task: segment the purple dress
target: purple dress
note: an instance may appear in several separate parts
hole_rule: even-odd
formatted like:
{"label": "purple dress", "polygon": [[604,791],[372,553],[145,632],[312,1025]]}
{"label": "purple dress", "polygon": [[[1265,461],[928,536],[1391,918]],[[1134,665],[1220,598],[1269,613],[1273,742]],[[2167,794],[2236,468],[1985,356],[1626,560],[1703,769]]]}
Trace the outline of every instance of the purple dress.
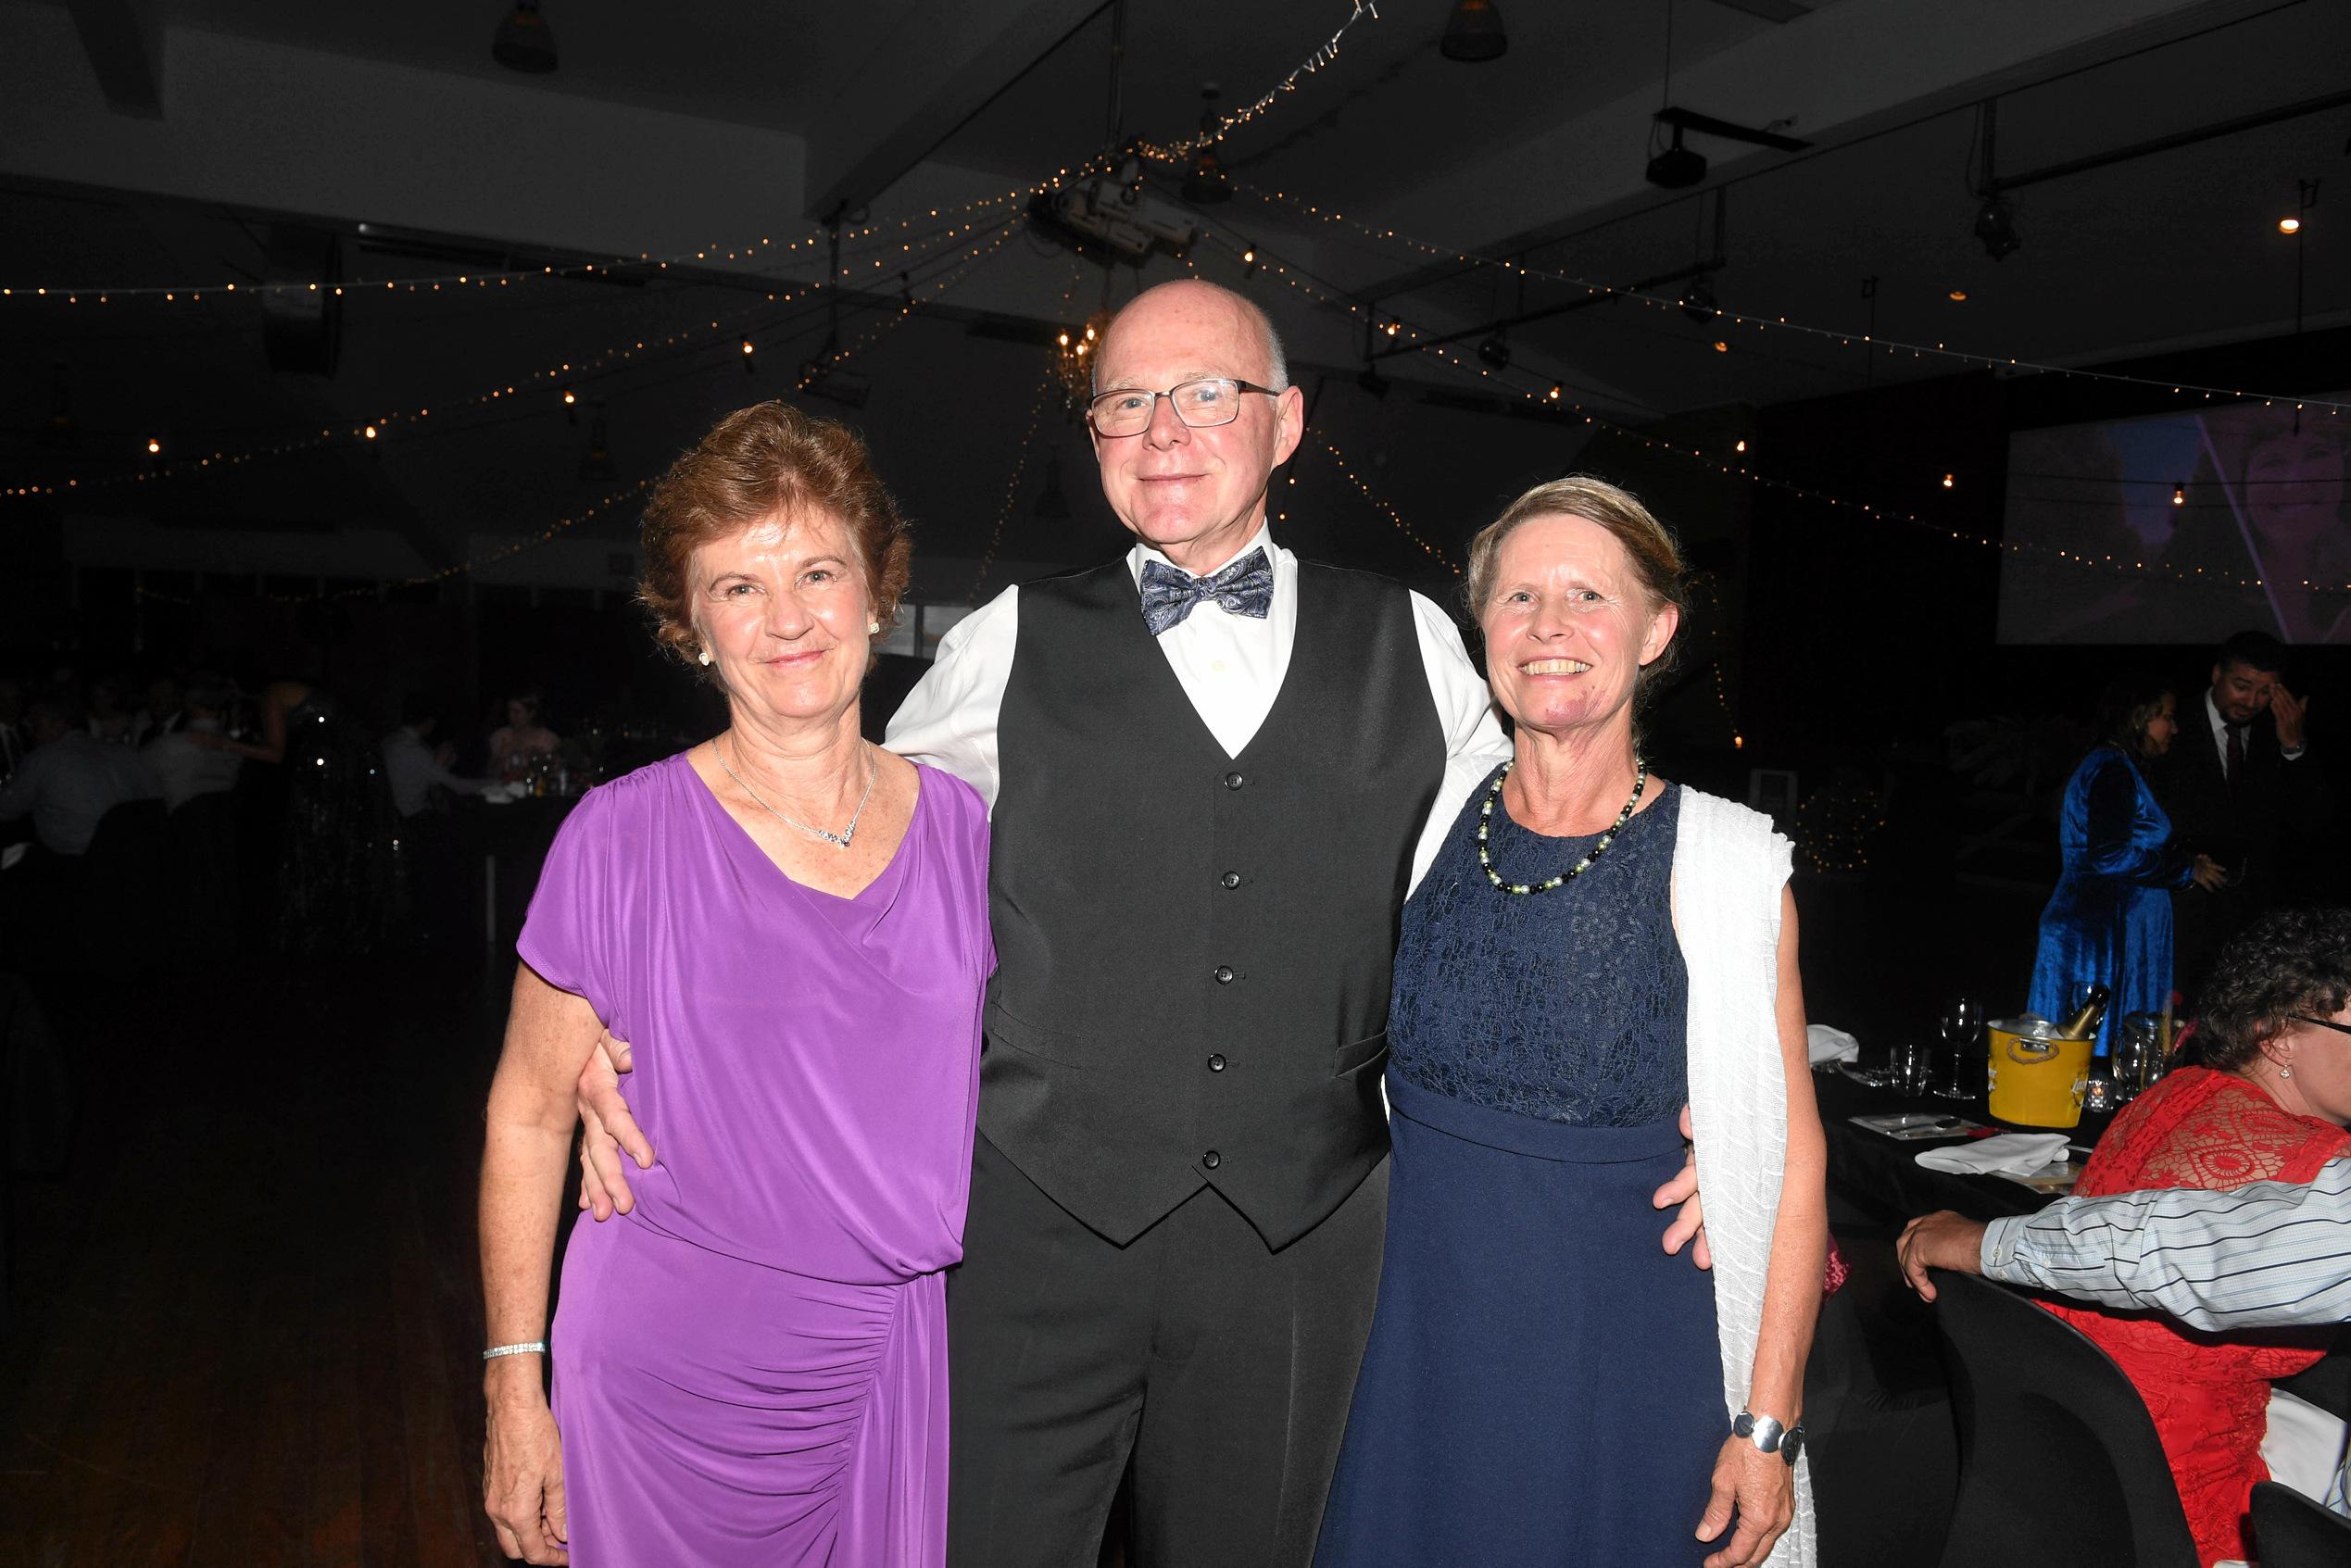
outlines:
{"label": "purple dress", "polygon": [[635,1053],[630,1105],[660,1157],[652,1170],[629,1173],[638,1201],[631,1215],[576,1226],[564,1264],[551,1347],[573,1564],[812,1564],[935,1568],[944,1561],[948,1411],[943,1271],[960,1259],[973,1140],[983,985],[995,962],[987,927],[986,809],[968,784],[926,767],[903,846],[868,889],[844,899],[794,883],[771,862],[680,755],[591,791],[552,847],[518,949],[549,984],[582,996]]}

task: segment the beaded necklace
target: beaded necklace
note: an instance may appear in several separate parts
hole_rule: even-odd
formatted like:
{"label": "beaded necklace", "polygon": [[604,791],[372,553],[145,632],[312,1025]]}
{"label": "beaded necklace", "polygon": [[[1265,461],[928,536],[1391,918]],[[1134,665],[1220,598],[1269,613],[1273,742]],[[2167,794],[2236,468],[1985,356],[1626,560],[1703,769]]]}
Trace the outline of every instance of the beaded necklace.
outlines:
{"label": "beaded necklace", "polygon": [[1503,764],[1480,808],[1477,837],[1478,861],[1494,889],[1508,895],[1526,896],[1553,890],[1585,872],[1608,847],[1634,813],[1645,789],[1647,774],[1645,759],[1636,757],[1636,781],[1631,796],[1611,826],[1601,834],[1591,850],[1568,870],[1539,884],[1507,883],[1493,867],[1489,851],[1490,821],[1505,781],[1515,764],[1515,759]]}

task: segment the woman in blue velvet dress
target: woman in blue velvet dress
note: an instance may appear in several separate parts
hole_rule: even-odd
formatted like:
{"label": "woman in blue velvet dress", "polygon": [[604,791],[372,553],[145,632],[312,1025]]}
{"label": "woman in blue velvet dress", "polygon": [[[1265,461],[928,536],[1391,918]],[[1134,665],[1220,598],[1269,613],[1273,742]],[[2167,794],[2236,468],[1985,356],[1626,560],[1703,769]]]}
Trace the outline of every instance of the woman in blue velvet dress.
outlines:
{"label": "woman in blue velvet dress", "polygon": [[2068,783],[2060,817],[2061,876],[2043,916],[2028,1009],[2044,1019],[2062,1022],[2075,1010],[2079,988],[2089,982],[2108,987],[2112,997],[2100,1025],[2096,1052],[2108,1052],[2117,1021],[2130,1013],[2162,1011],[2173,989],[2173,891],[2195,884],[2211,890],[2224,876],[2217,862],[2172,847],[2171,823],[2146,782],[2139,763],[2168,751],[2178,731],[2174,693],[2144,677],[2123,677],[2110,684],[2101,697],[2096,723],[2099,739]]}
{"label": "woman in blue velvet dress", "polygon": [[[1801,1449],[1802,1389],[1826,1253],[1825,1145],[1811,1094],[1785,841],[1745,808],[1650,776],[1635,747],[1634,693],[1661,669],[1678,618],[1679,558],[1668,533],[1628,494],[1577,476],[1531,490],[1472,544],[1468,577],[1495,697],[1515,722],[1514,759],[1485,775],[1448,778],[1402,919],[1389,1019],[1392,1168],[1377,1305],[1322,1528],[1316,1568],[1813,1568],[1814,1533]],[[1681,1167],[1683,1102],[1689,1102],[1714,1267],[1704,1273],[1660,1248],[1649,1194]]]}

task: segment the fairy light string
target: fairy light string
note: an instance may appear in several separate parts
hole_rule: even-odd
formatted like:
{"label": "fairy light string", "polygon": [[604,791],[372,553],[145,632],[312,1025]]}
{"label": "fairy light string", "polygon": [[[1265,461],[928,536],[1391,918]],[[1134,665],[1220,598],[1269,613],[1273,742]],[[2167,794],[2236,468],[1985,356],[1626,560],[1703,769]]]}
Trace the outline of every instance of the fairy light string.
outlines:
{"label": "fairy light string", "polygon": [[1338,59],[1342,40],[1354,25],[1366,18],[1378,21],[1376,0],[1352,0],[1350,13],[1331,36],[1282,80],[1251,103],[1229,114],[1216,115],[1213,125],[1192,137],[1170,143],[1137,142],[1137,150],[1145,156],[1164,161],[1187,157],[1202,147],[1224,140],[1229,132],[1264,116],[1286,94],[1296,92],[1305,80],[1319,73]]}
{"label": "fairy light string", "polygon": [[[366,444],[428,421],[446,424],[454,413],[513,403],[551,390],[565,408],[577,407],[578,391],[601,376],[644,364],[672,350],[695,350],[745,333],[746,324],[772,315],[773,305],[804,301],[828,286],[820,281],[772,292],[745,308],[707,319],[707,324],[628,338],[585,358],[534,369],[518,380],[402,408],[387,409],[304,436],[238,450],[220,448],[191,458],[166,453],[145,469],[110,475],[33,482],[0,489],[0,496],[34,497],[179,479],[336,445]],[[935,286],[942,290],[962,276],[955,269],[999,247],[1009,230],[1024,220],[1017,215],[999,221],[947,266],[955,276]],[[959,226],[931,242],[941,245],[962,236],[970,226]],[[909,269],[939,259],[938,252],[908,257]],[[840,352],[834,363],[862,346],[861,343]]]}
{"label": "fairy light string", "polygon": [[[672,270],[763,261],[753,276],[781,276],[787,269],[820,260],[831,240],[830,231],[822,227],[780,244],[768,237],[660,256],[647,252],[571,263],[464,270],[428,275],[353,279],[337,283],[225,280],[191,283],[0,284],[0,300],[20,305],[106,305],[142,300],[198,303],[207,295],[227,299],[324,292],[344,295],[381,292],[414,294],[508,286],[514,282],[657,277]],[[843,245],[863,253],[874,240],[884,249],[919,224],[1000,208],[1057,187],[1074,172],[1064,168],[1044,179],[958,206],[930,207],[900,219],[877,220],[842,231]]]}
{"label": "fairy light string", "polygon": [[1367,306],[1327,290],[1260,243],[1239,242],[1216,234],[1217,240],[1237,252],[1245,245],[1256,255],[1255,269],[1326,307],[1375,320],[1375,329],[1417,347],[1464,376],[1651,450],[1669,453],[1842,514],[1905,524],[1952,541],[2019,557],[2037,557],[2121,578],[2249,589],[2297,585],[2316,592],[2351,593],[2351,583],[2268,583],[2265,579],[2121,556],[2074,551],[2046,542],[1995,539],[1961,530],[1899,507],[1854,500],[1764,472],[1743,460],[1731,460],[1698,446],[1646,433],[1602,416],[1565,393],[1565,383],[1547,379],[1532,389],[1512,380],[1525,369],[1515,365],[1505,372],[1465,361],[1450,344],[1418,343],[1427,333],[1392,313],[1372,312]]}
{"label": "fairy light string", "polygon": [[[2339,415],[2351,411],[2351,403],[2064,366],[2011,356],[1997,356],[1954,348],[1946,343],[1926,344],[1828,327],[1780,317],[1764,317],[1716,307],[1703,307],[1703,312],[1724,326],[1794,333],[1851,347],[1857,345],[1892,358],[1936,358],[1971,367],[2067,377],[2192,395],[2207,402],[2219,398]],[[1582,289],[1588,296],[1620,299],[1652,308],[1682,312],[1690,308],[1680,300],[1600,282],[1559,270],[1531,266],[1504,257],[1451,248],[1391,229],[1372,225],[1281,191],[1269,192],[1243,182],[1234,182],[1234,188],[1264,205],[1287,209],[1378,241],[1402,245],[1427,257]]]}

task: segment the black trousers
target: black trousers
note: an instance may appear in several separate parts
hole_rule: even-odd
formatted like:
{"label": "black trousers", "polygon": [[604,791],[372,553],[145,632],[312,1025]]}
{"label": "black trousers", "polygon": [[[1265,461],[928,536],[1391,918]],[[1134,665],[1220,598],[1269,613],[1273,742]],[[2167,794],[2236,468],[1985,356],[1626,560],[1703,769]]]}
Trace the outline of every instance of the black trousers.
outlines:
{"label": "black trousers", "polygon": [[1328,1220],[1276,1253],[1219,1194],[1204,1188],[1125,1248],[1106,1241],[1051,1200],[983,1136],[976,1142],[964,1261],[949,1278],[951,1416],[949,1568],[1094,1568],[1109,1510],[1131,1457],[1134,1468],[1134,1568],[1305,1568],[1310,1562],[1376,1300],[1389,1173],[1384,1160]]}

